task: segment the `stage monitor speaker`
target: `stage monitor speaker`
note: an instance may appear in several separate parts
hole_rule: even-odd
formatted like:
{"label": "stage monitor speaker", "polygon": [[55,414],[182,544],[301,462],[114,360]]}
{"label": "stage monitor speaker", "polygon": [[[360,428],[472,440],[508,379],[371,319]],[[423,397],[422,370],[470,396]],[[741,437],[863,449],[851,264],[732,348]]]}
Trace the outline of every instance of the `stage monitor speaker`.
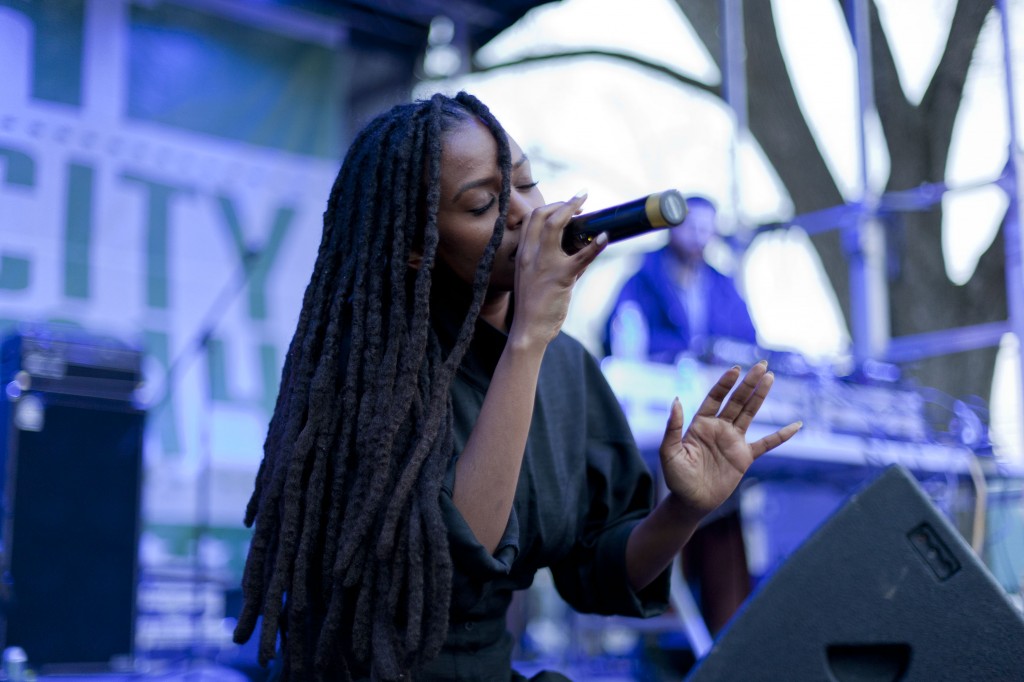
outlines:
{"label": "stage monitor speaker", "polygon": [[3,343],[2,374],[6,393],[1,410],[4,488],[2,616],[4,646],[21,646],[26,652],[31,666],[42,671],[107,668],[133,653],[144,413],[131,402],[131,388],[138,384],[139,354],[63,339],[18,336]]}
{"label": "stage monitor speaker", "polygon": [[709,652],[691,670],[686,682],[733,681],[853,681],[1024,680],[1024,617],[956,530],[935,507],[906,468],[892,466],[846,501],[751,595],[716,640]]}

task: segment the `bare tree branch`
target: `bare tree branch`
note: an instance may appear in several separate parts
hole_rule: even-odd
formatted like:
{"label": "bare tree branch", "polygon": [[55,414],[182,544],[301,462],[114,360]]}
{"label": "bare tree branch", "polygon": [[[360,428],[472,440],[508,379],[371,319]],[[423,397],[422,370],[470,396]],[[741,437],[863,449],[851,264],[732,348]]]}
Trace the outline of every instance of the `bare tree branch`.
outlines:
{"label": "bare tree branch", "polygon": [[614,51],[606,50],[588,49],[590,50],[574,50],[538,55],[531,55],[493,65],[484,65],[474,62],[473,73],[486,73],[524,65],[581,58],[601,57],[631,63],[664,75],[684,85],[721,97],[722,93],[719,86],[711,85],[690,77],[662,64],[645,59],[636,55]]}

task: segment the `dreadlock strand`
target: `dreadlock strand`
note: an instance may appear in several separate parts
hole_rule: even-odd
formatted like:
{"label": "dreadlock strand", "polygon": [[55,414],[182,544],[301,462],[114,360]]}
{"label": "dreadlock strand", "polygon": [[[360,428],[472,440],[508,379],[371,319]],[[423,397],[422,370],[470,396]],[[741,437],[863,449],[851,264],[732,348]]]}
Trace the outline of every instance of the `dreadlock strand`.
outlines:
{"label": "dreadlock strand", "polygon": [[[406,588],[408,596],[406,606],[406,628],[404,646],[406,654],[405,665],[410,667],[416,664],[415,656],[419,649],[423,634],[424,613],[423,592],[423,523],[421,507],[419,499],[413,499],[411,508],[410,521],[407,525],[407,550],[405,554],[409,563]],[[413,595],[419,595],[418,599]]]}
{"label": "dreadlock strand", "polygon": [[[285,356],[281,377],[281,389],[278,393],[264,449],[272,457],[280,445],[280,434],[283,420],[279,415],[287,414],[289,403],[292,397],[292,365],[302,339],[305,338],[310,321],[310,311],[317,296],[317,279],[314,277],[306,288],[296,330]],[[323,272],[322,264],[330,259],[330,252],[328,248],[330,230],[333,225],[334,212],[337,199],[342,187],[340,174],[332,185],[324,217],[325,235],[318,250],[314,273]],[[258,511],[266,482],[264,477],[268,470],[265,465],[267,458],[266,453],[257,474],[255,489],[247,507],[244,522],[247,527],[251,527]]]}
{"label": "dreadlock strand", "polygon": [[384,606],[375,610],[372,636],[374,655],[373,678],[392,682],[399,679],[403,671],[402,661],[405,657],[405,652],[401,650],[402,636],[396,627],[394,616],[398,611],[398,600],[404,576],[405,561],[400,548],[395,554],[392,561],[384,563],[377,584],[376,602]]}
{"label": "dreadlock strand", "polygon": [[[488,244],[475,277],[475,281],[482,281],[484,285],[475,290],[470,309],[457,335],[455,345],[435,379],[434,388],[430,401],[431,408],[427,416],[428,431],[426,437],[417,445],[400,477],[387,510],[378,551],[379,558],[388,553],[400,515],[425,460],[432,450],[431,446],[445,411],[443,396],[447,391],[455,372],[469,346],[477,317],[482,306],[488,276],[481,276],[482,271],[489,272],[497,248],[500,244],[503,225],[500,220]],[[502,195],[506,207],[508,199],[508,178],[503,171]]]}
{"label": "dreadlock strand", "polygon": [[341,626],[341,622],[345,614],[350,612],[345,602],[349,600],[350,593],[341,589],[335,589],[331,594],[327,607],[323,626],[317,640],[315,655],[315,664],[318,671],[327,671],[337,662],[342,662],[347,670],[346,658],[337,646],[336,637]]}
{"label": "dreadlock strand", "polygon": [[[292,373],[292,362],[296,355],[296,347],[301,344],[304,355],[308,355],[308,347],[313,345],[309,328],[309,311],[316,299],[315,291],[318,287],[318,279],[315,275],[307,288],[297,330],[286,356],[282,382],[282,389],[279,393],[265,448],[265,455],[258,475],[256,488],[248,506],[245,519],[247,526],[252,524],[261,505],[274,511],[263,515],[254,535],[254,548],[247,559],[246,578],[242,581],[246,604],[236,632],[236,639],[248,639],[254,628],[257,607],[265,590],[265,584],[261,577],[267,572],[263,569],[268,557],[266,551],[269,545],[264,539],[278,524],[275,501],[280,497],[283,480],[283,471],[278,466],[275,455],[284,449],[278,435],[283,433],[284,442],[290,442],[290,436],[299,428],[299,420],[294,414],[283,424],[285,414],[294,395],[303,395],[305,382],[301,376],[297,382]],[[331,211],[339,183],[335,182],[325,223],[331,224]],[[326,260],[326,250],[322,246],[317,262]],[[324,268],[316,268],[315,273],[322,273]]]}
{"label": "dreadlock strand", "polygon": [[[368,264],[381,262],[384,229],[365,229],[366,237],[361,245],[367,255],[366,264],[360,262],[359,269],[365,273],[368,292],[360,291],[357,300],[364,308],[353,312],[353,329],[358,339],[364,342],[358,350],[353,342],[353,356],[350,360],[349,372],[353,361],[361,361],[371,371],[379,362],[379,340],[381,336],[379,291],[381,286],[380,268],[369,267]],[[363,504],[367,501],[365,491],[376,477],[386,475],[385,467],[373,466],[379,462],[365,460],[374,459],[379,455],[372,447],[372,433],[365,426],[371,418],[374,404],[364,396],[353,405],[355,424],[355,446],[362,455],[359,459],[354,487],[344,515],[355,517],[356,523],[342,528],[342,537],[339,541],[343,547],[358,543],[366,531],[373,513],[354,513],[353,504]],[[382,174],[378,166],[375,174],[366,180],[375,188],[377,176]]]}
{"label": "dreadlock strand", "polygon": [[280,625],[280,618],[285,599],[285,587],[291,583],[291,576],[300,531],[299,526],[304,499],[302,493],[308,478],[309,451],[316,437],[315,426],[308,421],[299,434],[287,466],[287,473],[283,492],[284,512],[279,521],[278,534],[279,540],[270,583],[266,588],[264,619],[261,635],[261,643],[272,641]]}
{"label": "dreadlock strand", "polygon": [[370,606],[375,600],[376,581],[377,573],[373,571],[365,571],[362,578],[357,595],[355,608],[353,614],[352,640],[351,642],[352,654],[356,662],[362,666],[369,664],[372,626],[372,610]]}
{"label": "dreadlock strand", "polygon": [[[424,247],[423,262],[415,284],[415,302],[414,315],[423,316],[418,320],[414,320],[414,328],[422,330],[422,340],[426,341],[430,326],[425,323],[429,305],[430,283],[428,276],[432,268],[439,240],[437,229],[437,214],[440,202],[440,173],[442,138],[443,131],[439,112],[444,101],[443,96],[435,95],[430,102],[432,116],[427,132],[427,145],[430,150],[427,185],[427,216],[424,232]],[[398,518],[398,509],[405,506],[406,498],[402,493],[403,483],[416,473],[436,433],[434,412],[428,411],[426,417],[427,425],[416,447],[411,453],[386,513],[378,549],[378,556],[389,555]],[[449,381],[434,375],[434,385],[442,385],[446,392]],[[437,405],[436,401],[432,399],[427,404]],[[421,320],[424,324],[415,324]]]}
{"label": "dreadlock strand", "polygon": [[[313,542],[320,532],[321,507],[327,466],[328,454],[319,444],[315,449],[315,457],[307,486],[308,493],[305,517],[298,549],[296,554],[289,599],[289,616],[301,627],[305,626],[309,603],[308,589],[310,577],[309,572],[310,554],[315,551]],[[306,654],[304,638],[299,638],[289,652],[292,662],[292,669],[299,678],[305,669]]]}
{"label": "dreadlock strand", "polygon": [[[422,656],[431,658],[439,652],[447,633],[453,569],[447,538],[447,530],[439,505],[434,503],[437,497],[430,497],[430,491],[439,489],[447,467],[443,461],[431,462],[427,470],[428,476],[420,483],[428,492],[420,496],[424,501],[421,510],[425,534],[432,541],[425,543],[426,555],[424,563],[430,567],[425,573],[423,596],[424,604],[429,604],[428,619],[424,626],[425,636],[422,648]],[[446,401],[449,405],[445,428],[445,437],[439,445],[443,452],[451,452],[453,445],[453,420],[450,394]]]}

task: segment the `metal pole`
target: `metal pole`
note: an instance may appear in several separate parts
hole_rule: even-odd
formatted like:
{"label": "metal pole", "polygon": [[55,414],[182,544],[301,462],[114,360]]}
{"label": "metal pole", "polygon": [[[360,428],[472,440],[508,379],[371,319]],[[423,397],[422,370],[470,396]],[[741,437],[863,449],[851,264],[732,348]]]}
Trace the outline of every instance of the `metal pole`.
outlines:
{"label": "metal pole", "polygon": [[869,0],[848,0],[853,26],[852,36],[857,58],[858,98],[858,129],[860,185],[860,209],[854,225],[842,228],[842,239],[849,257],[852,330],[854,359],[858,365],[867,359],[882,356],[889,339],[888,296],[884,266],[885,250],[884,235],[877,219],[878,196],[870,187],[866,125],[867,117],[875,111],[873,95],[873,72],[871,58]]}
{"label": "metal pole", "polygon": [[748,120],[745,35],[743,23],[743,0],[721,0],[720,10],[722,15],[724,78],[723,87],[726,101],[733,113],[736,129],[731,142],[730,153],[731,157],[730,194],[734,224],[740,230],[746,230],[746,222],[740,214],[741,200],[740,186],[741,182],[740,144],[747,139],[749,125]]}
{"label": "metal pole", "polygon": [[[721,0],[720,6],[723,30],[724,89],[726,100],[735,115],[736,131],[731,148],[730,200],[732,205],[735,224],[742,228],[739,218],[740,195],[739,186],[739,142],[746,133],[747,121],[745,66],[745,46],[742,22],[742,0]],[[671,595],[672,603],[682,623],[683,629],[696,658],[702,658],[712,649],[713,638],[684,578],[678,555],[671,570]]]}
{"label": "metal pole", "polygon": [[1009,208],[1004,225],[1004,242],[1005,246],[1007,299],[1010,327],[1018,340],[1020,395],[1024,407],[1024,254],[1022,250],[1022,229],[1024,222],[1022,199],[1024,195],[1024,176],[1020,171],[1024,165],[1017,126],[1010,24],[1010,11],[1007,0],[997,0],[997,7],[1000,14],[1009,127],[1009,144],[1007,169],[1009,184]]}

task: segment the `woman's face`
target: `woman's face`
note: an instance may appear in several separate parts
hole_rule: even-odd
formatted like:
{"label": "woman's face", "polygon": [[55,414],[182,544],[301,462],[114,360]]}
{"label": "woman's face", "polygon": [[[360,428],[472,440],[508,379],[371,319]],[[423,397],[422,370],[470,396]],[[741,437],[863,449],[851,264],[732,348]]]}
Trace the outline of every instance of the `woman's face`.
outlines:
{"label": "woman's face", "polygon": [[[497,143],[486,127],[475,116],[447,132],[442,145],[441,170],[441,192],[438,216],[439,243],[437,256],[462,280],[471,284],[480,259],[493,233],[498,213],[498,199],[501,183],[501,174],[497,159]],[[502,242],[496,253],[490,283],[491,291],[512,291],[514,284],[515,258],[523,222],[534,209],[544,205],[544,200],[531,174],[529,161],[515,141],[509,138],[512,163],[511,192],[507,222]]]}

